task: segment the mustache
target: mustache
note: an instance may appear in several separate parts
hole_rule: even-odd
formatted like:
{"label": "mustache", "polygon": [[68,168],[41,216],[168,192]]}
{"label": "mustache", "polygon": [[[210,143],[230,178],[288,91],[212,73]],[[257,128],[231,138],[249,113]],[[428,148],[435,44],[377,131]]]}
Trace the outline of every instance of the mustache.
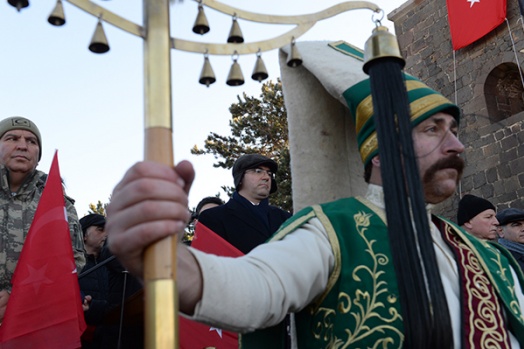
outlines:
{"label": "mustache", "polygon": [[438,160],[437,162],[429,167],[424,175],[424,179],[429,178],[435,173],[440,170],[447,169],[451,168],[456,170],[458,173],[458,178],[460,179],[462,175],[465,164],[464,160],[458,156],[453,156]]}

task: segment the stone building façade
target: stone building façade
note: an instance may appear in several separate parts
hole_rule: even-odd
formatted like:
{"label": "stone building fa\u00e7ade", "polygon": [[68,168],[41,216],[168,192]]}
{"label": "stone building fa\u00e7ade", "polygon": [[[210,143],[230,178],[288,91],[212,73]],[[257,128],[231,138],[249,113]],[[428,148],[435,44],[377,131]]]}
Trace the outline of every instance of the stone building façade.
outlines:
{"label": "stone building fa\u00e7ade", "polygon": [[[524,64],[524,25],[520,15],[517,0],[507,0],[507,21],[473,44],[453,52],[447,16],[446,0],[410,0],[387,16],[395,25],[395,29],[403,56],[407,58],[405,71],[420,79],[459,105],[463,112],[459,135],[466,148],[463,156],[467,164],[459,188],[461,195],[470,193],[490,200],[499,210],[509,207],[524,208],[524,90],[520,65]],[[438,206],[435,211],[455,221],[460,196],[458,192],[453,198]],[[513,50],[512,38],[515,46]]]}

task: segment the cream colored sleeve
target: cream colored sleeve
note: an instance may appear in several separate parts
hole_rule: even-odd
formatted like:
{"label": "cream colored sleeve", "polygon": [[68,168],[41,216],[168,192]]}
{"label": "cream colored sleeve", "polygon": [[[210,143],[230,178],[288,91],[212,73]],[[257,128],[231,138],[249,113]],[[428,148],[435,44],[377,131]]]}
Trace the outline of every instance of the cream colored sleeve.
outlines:
{"label": "cream colored sleeve", "polygon": [[520,308],[522,313],[524,313],[524,294],[520,284],[518,280],[519,280],[516,273],[512,267],[511,266],[511,271],[514,282],[515,293],[517,298],[518,299]]}
{"label": "cream colored sleeve", "polygon": [[[522,313],[524,313],[524,296],[523,291],[518,280],[519,280],[516,273],[512,267],[510,267],[512,275],[514,282],[514,290],[519,303],[520,308]],[[512,349],[513,348],[518,348],[521,346],[520,345],[516,337],[513,333],[509,331],[509,336]]]}
{"label": "cream colored sleeve", "polygon": [[270,242],[259,246],[247,255],[239,258],[220,257],[203,253],[193,249],[191,250],[200,265],[203,277],[203,298],[197,305],[192,319],[207,323],[219,328],[240,332],[247,332],[274,325],[280,322],[288,312],[295,312],[305,307],[325,289],[329,275],[334,265],[334,256],[324,228],[317,219],[312,219],[308,224],[288,235],[281,241]]}

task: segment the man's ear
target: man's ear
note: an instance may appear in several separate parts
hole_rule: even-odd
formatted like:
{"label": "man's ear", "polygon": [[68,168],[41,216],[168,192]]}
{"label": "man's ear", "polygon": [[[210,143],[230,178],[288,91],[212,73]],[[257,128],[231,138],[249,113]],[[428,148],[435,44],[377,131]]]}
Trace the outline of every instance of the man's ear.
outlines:
{"label": "man's ear", "polygon": [[369,179],[369,183],[371,184],[382,185],[381,173],[380,166],[380,159],[378,155],[375,155],[371,160],[371,174]]}
{"label": "man's ear", "polygon": [[371,160],[371,164],[372,162],[373,166],[380,168],[380,160],[379,155],[374,156]]}
{"label": "man's ear", "polygon": [[469,220],[468,222],[466,222],[463,224],[465,228],[466,227],[469,231],[470,230],[472,229],[472,225]]}

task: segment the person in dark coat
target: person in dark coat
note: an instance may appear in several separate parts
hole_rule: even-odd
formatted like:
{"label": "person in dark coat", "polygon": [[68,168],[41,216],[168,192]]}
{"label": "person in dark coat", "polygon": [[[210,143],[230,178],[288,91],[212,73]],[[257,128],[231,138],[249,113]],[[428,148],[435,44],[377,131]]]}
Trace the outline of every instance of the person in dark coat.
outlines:
{"label": "person in dark coat", "polygon": [[82,349],[140,349],[144,348],[143,339],[143,319],[121,319],[122,301],[128,299],[142,288],[140,282],[133,276],[129,275],[118,261],[112,255],[106,246],[105,217],[99,214],[89,214],[80,219],[86,252],[86,264],[79,275],[80,288],[83,294],[91,296],[88,310],[84,314],[88,328],[82,336]]}
{"label": "person in dark coat", "polygon": [[524,210],[513,208],[509,208],[497,213],[497,217],[501,230],[502,236],[498,241],[502,246],[506,247],[517,261],[522,270],[524,271]]}
{"label": "person in dark coat", "polygon": [[224,205],[208,209],[201,213],[198,218],[199,222],[222,237],[245,254],[260,244],[266,242],[280,226],[292,214],[275,206],[269,205],[269,195],[277,191],[277,184],[275,180],[275,174],[278,169],[277,162],[259,154],[247,154],[238,158],[233,167],[232,171],[236,190],[230,200]]}
{"label": "person in dark coat", "polygon": [[[246,154],[241,156],[235,161],[232,171],[235,188],[232,198],[224,205],[208,209],[200,213],[198,222],[215,232],[242,252],[246,254],[259,245],[267,241],[292,214],[275,206],[269,205],[269,195],[277,191],[277,184],[275,180],[275,175],[278,169],[278,164],[270,158],[257,154]],[[282,342],[285,348],[290,348],[291,344],[290,333],[290,316],[288,315],[282,323],[259,332],[241,336],[242,347],[251,348],[263,348],[261,338],[273,338],[277,341]]]}
{"label": "person in dark coat", "polygon": [[[86,263],[79,276],[79,283],[82,294],[91,297],[89,308],[84,314],[88,327],[82,338],[82,348],[87,349],[99,348],[101,339],[105,334],[106,330],[102,324],[106,313],[109,308],[108,297],[109,290],[108,271],[106,267],[95,267],[108,257],[108,251],[104,252],[104,247],[107,236],[105,232],[105,224],[106,220],[104,216],[99,214],[89,214],[80,219],[82,230],[83,239],[86,251],[85,255]],[[82,273],[91,269],[89,273]]]}

